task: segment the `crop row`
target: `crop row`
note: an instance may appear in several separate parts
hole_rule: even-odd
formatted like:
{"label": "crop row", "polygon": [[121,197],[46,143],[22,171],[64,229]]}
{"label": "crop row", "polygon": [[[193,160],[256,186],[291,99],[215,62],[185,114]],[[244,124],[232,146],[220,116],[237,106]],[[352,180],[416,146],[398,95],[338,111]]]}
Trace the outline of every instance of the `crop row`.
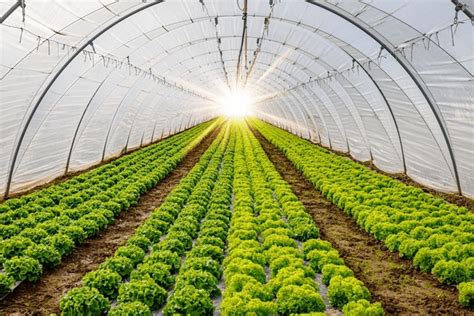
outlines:
{"label": "crop row", "polygon": [[[132,315],[149,315],[153,312],[161,312],[165,315],[185,314],[212,315],[216,306],[222,315],[238,315],[250,313],[269,315],[314,312],[324,312],[326,307],[315,280],[315,274],[322,275],[323,281],[329,288],[329,302],[350,316],[362,313],[384,314],[380,304],[371,304],[369,292],[353,274],[329,243],[319,239],[319,232],[314,223],[288,185],[281,177],[247,127],[241,124],[230,124],[217,138],[190,173],[170,194],[162,205],[138,228],[133,236],[96,270],[84,276],[81,287],[72,289],[61,300],[60,307],[63,315],[89,314]],[[226,282],[222,302],[219,306],[219,281],[223,275]]]}
{"label": "crop row", "polygon": [[323,313],[327,307],[319,292],[318,285],[315,281],[315,275],[322,272],[324,284],[329,284],[329,301],[335,307],[343,311],[347,315],[359,315],[363,314],[382,315],[383,311],[379,303],[371,304],[369,291],[353,274],[329,243],[319,239],[319,231],[301,203],[293,193],[289,185],[281,177],[266,155],[256,139],[245,125],[240,123],[236,147],[235,162],[233,214],[228,237],[228,255],[224,262],[224,273],[226,286],[221,309],[222,315],[239,315],[250,314],[267,315],[303,313]]}
{"label": "crop row", "polygon": [[154,186],[171,172],[187,153],[211,131],[217,123],[216,121],[203,124],[161,142],[138,151],[66,181],[18,198],[8,200],[0,205],[0,263],[3,267],[3,273],[0,273],[0,294],[5,294],[13,289],[15,281],[35,281],[39,279],[44,269],[58,265],[63,257],[71,252],[75,246],[97,233],[111,223],[120,212],[137,203],[140,196]]}
{"label": "crop row", "polygon": [[407,185],[389,177],[375,172],[347,158],[341,157],[291,134],[261,121],[252,120],[251,124],[268,140],[281,150],[286,156],[310,181],[326,198],[336,205],[348,215],[353,217],[363,229],[385,244],[390,251],[398,252],[401,256],[412,260],[415,267],[425,272],[431,272],[442,282],[448,284],[458,284],[460,304],[467,306],[474,306],[474,236],[474,215],[468,209],[451,204],[420,189]]}
{"label": "crop row", "polygon": [[[172,314],[184,306],[202,302],[202,308],[212,308],[212,303],[206,286],[217,285],[216,275],[206,271],[218,271],[218,260],[223,254],[223,250],[215,245],[224,243],[215,236],[220,232],[221,220],[218,212],[208,212],[209,204],[215,206],[227,203],[220,187],[215,186],[229,177],[228,166],[230,165],[226,149],[229,137],[229,130],[222,131],[197,164],[172,192],[167,197],[161,206],[152,213],[149,219],[137,229],[134,235],[127,241],[127,245],[118,248],[114,256],[106,260],[98,269],[87,274],[83,279],[83,286],[69,291],[61,300],[60,307],[64,315],[91,314],[102,314],[110,310],[110,315],[129,315],[133,314],[148,315],[153,311],[161,308],[165,303],[169,292],[174,286],[174,290],[164,310],[165,314]],[[184,261],[184,255],[188,251],[187,255]]]}

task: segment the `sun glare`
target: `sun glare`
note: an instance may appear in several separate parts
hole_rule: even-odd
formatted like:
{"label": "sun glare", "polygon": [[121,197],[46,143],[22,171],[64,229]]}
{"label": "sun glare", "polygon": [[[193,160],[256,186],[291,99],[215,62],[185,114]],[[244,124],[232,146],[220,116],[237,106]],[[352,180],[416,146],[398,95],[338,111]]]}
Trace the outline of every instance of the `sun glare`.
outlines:
{"label": "sun glare", "polygon": [[251,114],[253,105],[252,98],[248,92],[241,90],[237,90],[229,93],[220,101],[220,105],[222,110],[222,114],[228,117],[233,117],[235,118],[247,116]]}

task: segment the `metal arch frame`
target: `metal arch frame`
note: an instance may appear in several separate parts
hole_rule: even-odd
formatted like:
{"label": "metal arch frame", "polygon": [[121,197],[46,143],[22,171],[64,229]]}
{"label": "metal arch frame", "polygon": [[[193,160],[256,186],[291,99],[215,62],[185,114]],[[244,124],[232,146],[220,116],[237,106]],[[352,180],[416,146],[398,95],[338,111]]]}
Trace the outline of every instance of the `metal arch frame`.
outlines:
{"label": "metal arch frame", "polygon": [[[33,114],[49,89],[60,74],[57,74],[44,91],[29,117],[22,131],[19,142],[18,141],[10,168],[5,198],[8,194],[16,162],[17,157],[27,130],[32,118]],[[431,109],[435,112],[435,116],[440,126],[448,148],[451,158],[459,191],[461,192],[458,173],[451,144],[448,137],[447,132],[442,124],[441,119],[434,108]],[[307,0],[307,2],[321,7],[343,18],[353,24],[357,26],[372,37],[375,40],[380,43],[380,38],[370,33],[366,28],[360,27],[356,21],[349,17],[346,17],[335,9],[331,10],[327,7],[330,5],[320,4],[313,1]],[[111,27],[137,12],[141,11],[146,8],[161,2],[161,1],[149,4],[134,11],[121,18],[102,30],[95,38],[106,31]],[[426,86],[427,91],[423,90],[423,85],[420,87],[421,82],[412,78],[419,87],[421,91],[432,108],[433,104],[429,98],[429,90]],[[417,75],[410,71],[397,57],[393,51],[387,49],[411,76]],[[61,73],[73,59],[78,56],[72,56],[61,69],[59,73]],[[84,49],[80,48],[78,53]],[[92,38],[89,42],[92,42]]]}
{"label": "metal arch frame", "polygon": [[[328,109],[324,102],[310,86],[309,88],[301,91],[305,96],[309,100],[310,100],[314,107],[317,113],[316,113],[318,118],[321,122],[324,127],[328,141],[329,147],[332,148],[332,139],[330,131],[328,127],[330,125],[327,123],[328,119],[325,116],[322,111],[322,106],[327,111],[331,120],[335,123],[336,127],[340,133],[340,129],[334,117],[332,112],[328,110]],[[347,136],[344,135],[345,140],[347,145]],[[348,151],[351,152],[349,146],[347,146]],[[320,138],[322,133],[318,133]],[[345,133],[345,128],[344,131]],[[340,117],[339,118],[340,121]]]}
{"label": "metal arch frame", "polygon": [[[154,106],[154,102],[147,102],[147,100],[154,101],[157,97],[159,100],[159,98],[156,93],[158,89],[159,85],[153,89],[152,90],[148,96],[143,100],[139,106],[139,108],[142,108],[142,105],[146,102],[150,104],[146,107],[147,109],[151,107],[151,112],[155,113],[150,117],[155,117],[156,108],[153,112]],[[126,145],[125,146],[125,152],[127,152],[129,139],[132,133],[132,130],[135,124],[134,124],[136,120],[134,120],[130,127],[129,134]],[[139,147],[140,149],[143,145],[143,141],[145,132],[149,121],[147,121],[147,123],[144,127]],[[140,113],[144,112],[139,110],[137,114],[138,115]],[[155,124],[154,128],[155,129],[156,128],[156,124]],[[168,94],[167,93],[166,97],[170,95]],[[155,122],[156,123],[156,119]]]}
{"label": "metal arch frame", "polygon": [[[349,149],[347,137],[341,120],[339,114],[337,110],[333,110],[337,115],[337,120],[334,114],[329,108],[326,103],[313,88],[314,87],[309,86],[306,93],[307,93],[315,99],[313,100],[318,100],[319,102],[315,102],[322,105],[321,110],[320,107],[315,107],[318,111],[319,117],[325,127],[328,138],[330,148],[332,148],[332,145],[334,137],[331,137],[329,126],[332,125],[327,123],[328,119],[327,119],[322,111],[323,106],[329,115],[329,117],[333,122],[340,134],[343,135],[342,141],[346,143],[346,147],[350,153],[350,147]],[[326,97],[332,107],[334,106],[329,98],[325,92],[325,91],[319,88],[323,93]],[[344,133],[340,130],[342,126]]]}
{"label": "metal arch frame", "polygon": [[24,8],[26,6],[24,1],[18,0],[16,0],[16,1],[0,18],[0,24],[4,24],[3,23],[17,8],[22,7]]}
{"label": "metal arch frame", "polygon": [[[370,73],[365,66],[358,62],[358,59],[353,57],[353,55],[345,49],[336,44],[335,45],[337,46],[347,54],[353,58],[363,70],[381,93],[380,93],[384,100],[391,113],[395,126],[398,136],[400,145],[402,162],[404,166],[404,170],[406,171],[406,163],[404,163],[405,157],[402,139],[400,134],[400,130],[395,116],[391,107],[382,90],[379,85],[377,80],[373,79]],[[434,141],[438,144],[439,149],[441,150],[441,147],[438,142],[431,129],[427,123],[424,117],[396,81],[391,78],[380,66],[375,63],[372,64],[378,69],[398,87],[403,94],[411,104],[425,124],[428,130],[432,136]],[[332,35],[326,32],[319,29],[316,33],[323,33],[323,37],[325,40],[332,41],[331,39],[336,39],[340,42],[352,48],[355,52],[359,53],[362,57],[366,58],[368,57],[351,45],[343,40]],[[357,90],[358,94],[365,98],[351,82],[344,76],[340,77],[350,84],[353,88]],[[339,81],[339,77],[335,76],[335,80]],[[371,107],[370,103],[366,99],[367,104]],[[385,132],[390,139],[390,137],[387,131]],[[396,148],[397,146],[392,143],[393,147]],[[280,20],[281,18],[276,17],[274,18]],[[445,159],[447,165],[449,165],[447,160]],[[374,112],[377,116],[377,113],[374,109]],[[384,124],[382,125],[385,130]],[[327,37],[329,36],[332,38]]]}
{"label": "metal arch frame", "polygon": [[[378,83],[371,75],[367,69],[349,52],[345,49],[334,43],[334,44],[345,53],[351,57],[360,66],[370,79],[375,85],[378,91],[383,93],[380,93],[384,100],[390,112],[395,125],[399,140],[401,153],[400,154],[405,174],[406,172],[406,156],[404,153],[403,143],[400,134],[400,130],[398,127],[398,123],[392,109],[390,105]],[[317,34],[322,33],[325,40],[332,42],[331,38],[333,38],[346,45],[347,45],[359,53],[366,58],[368,57],[365,55],[356,48],[350,44],[339,38],[320,29],[316,29],[310,25],[304,24],[299,24],[303,26],[303,29],[307,29],[313,32],[316,31]],[[439,149],[441,150],[441,147],[438,142],[436,137],[433,134],[432,130],[427,123],[424,117],[410,99],[400,87],[396,81],[391,78],[381,67],[374,63],[375,66],[379,69],[399,87],[402,92],[412,104],[414,108],[424,122],[427,128],[432,136],[434,141],[438,144]],[[287,23],[294,24],[294,21],[280,17],[276,16],[272,19],[283,22]],[[443,155],[449,170],[449,163]],[[456,176],[451,172],[454,178]]]}
{"label": "metal arch frame", "polygon": [[[147,93],[147,94],[144,99],[140,102],[138,102],[138,104],[136,112],[130,125],[130,126],[126,142],[125,141],[124,152],[127,153],[128,146],[131,134],[136,121],[139,115],[141,114],[145,107],[142,106],[147,98],[152,95],[153,91],[153,89],[149,91],[146,91],[142,89],[142,92]],[[133,105],[134,104],[130,105],[133,106]]]}
{"label": "metal arch frame", "polygon": [[[274,17],[273,19],[283,22],[290,23],[291,21],[294,25],[293,21],[285,19],[279,18]],[[176,23],[172,23],[173,25],[176,24],[180,25],[176,29],[180,29],[179,28],[188,26],[190,23],[182,25],[181,26],[180,24],[175,22]],[[235,15],[230,15],[226,16],[223,17],[226,17],[233,18],[238,17]],[[206,19],[204,18],[199,19],[204,22]],[[340,47],[337,48],[341,49]]]}
{"label": "metal arch frame", "polygon": [[132,92],[135,92],[134,88],[142,78],[138,78],[134,83],[132,87],[130,87],[121,100],[121,101],[116,108],[113,115],[109,125],[104,144],[102,154],[101,162],[105,161],[105,155],[107,147],[110,134],[115,121],[115,119],[119,111],[127,97],[131,95]]}
{"label": "metal arch frame", "polygon": [[[180,26],[176,29],[180,29],[179,28],[188,26],[190,24],[185,24]],[[281,18],[275,18],[276,20],[283,21]],[[237,16],[228,16],[230,19],[230,17],[234,18]],[[206,20],[207,19],[202,19],[202,22],[205,22]],[[289,23],[289,19],[288,21],[284,20],[284,22]],[[180,45],[176,47],[182,46]],[[266,39],[269,40],[271,39]],[[87,109],[86,110],[87,112]]]}
{"label": "metal arch frame", "polygon": [[[80,133],[79,132],[80,128],[82,125],[82,120],[76,127],[77,132],[75,136],[72,141],[70,150],[69,154],[72,157],[73,150],[76,145],[75,140],[76,142],[77,137],[81,137],[84,130]],[[92,104],[92,102],[96,97],[100,88],[99,90],[98,88],[97,93],[93,94],[89,100],[88,104]],[[107,99],[115,90],[116,89],[110,89],[110,91],[106,94],[105,98]],[[85,117],[85,113],[86,114],[89,107],[86,107],[81,115]],[[95,113],[99,110],[100,106],[94,110],[94,111],[91,118],[93,117]],[[112,70],[106,77],[106,78],[110,77],[110,75],[114,73]],[[86,126],[86,128],[90,121],[91,120],[87,121]],[[107,82],[105,81],[107,80],[102,80],[103,83]]]}
{"label": "metal arch frame", "polygon": [[[392,110],[390,106],[390,104],[376,82],[374,82],[374,84],[378,89],[378,90],[382,96],[382,97],[385,101],[386,105],[389,109],[390,114],[391,112],[392,120],[394,121],[395,127],[399,140],[401,147],[403,146],[402,143],[400,134],[396,120]],[[401,152],[402,163],[404,167],[404,170],[406,170],[406,164],[404,163],[405,159],[405,157],[402,147],[401,149],[402,154]],[[299,63],[293,63],[293,60],[292,60],[288,58],[284,58],[285,60],[292,61],[292,63],[288,63],[294,66],[295,64],[299,65]],[[267,41],[273,42],[281,44],[283,43],[272,39],[267,39]],[[338,93],[333,90],[336,96],[340,98],[339,93]],[[370,146],[366,146],[370,153],[371,151]],[[354,115],[348,109],[348,111],[352,117]],[[343,50],[345,53],[353,58],[350,54]],[[391,143],[395,150],[396,147],[395,144]],[[348,79],[344,79],[348,82],[353,86]],[[341,84],[341,90],[342,88],[345,92],[345,89]],[[286,46],[292,47],[294,46],[290,45],[286,44]],[[371,77],[367,76],[373,81],[375,80]],[[348,93],[346,92],[348,97],[352,99]],[[259,61],[259,64],[267,65],[269,64],[260,63]],[[194,67],[196,68],[192,68],[189,70],[192,70],[199,67]],[[363,98],[365,98],[360,92],[359,93]],[[347,136],[344,136],[347,143]],[[275,68],[280,71],[282,70],[279,68]],[[350,149],[348,145],[348,150],[350,153]],[[217,64],[218,60],[213,63]],[[388,133],[386,133],[389,138],[390,138]],[[301,52],[304,50],[297,50]],[[364,71],[366,71],[364,67],[361,65],[364,69]],[[300,71],[304,72],[301,68]],[[207,54],[201,54],[204,56]],[[320,119],[324,120],[324,117]],[[328,68],[326,67],[328,66],[324,67],[322,68]],[[329,88],[332,90],[331,86]],[[321,103],[323,103],[324,104],[325,103],[321,101]],[[325,64],[327,63],[322,62]],[[283,72],[286,74],[288,73]],[[383,123],[380,124],[384,125]],[[226,37],[229,38],[229,36]],[[273,53],[268,53],[271,54]],[[375,109],[374,112],[375,114]]]}
{"label": "metal arch frame", "polygon": [[456,186],[459,194],[462,195],[462,190],[457,166],[451,141],[442,117],[435,106],[436,102],[429,89],[426,85],[421,77],[413,70],[411,63],[402,56],[397,55],[392,47],[391,43],[375,30],[369,27],[366,23],[344,11],[329,3],[324,3],[314,0],[304,0],[308,3],[321,8],[345,20],[359,29],[368,35],[385,49],[402,67],[414,82],[424,97],[431,109],[441,130],[448,149],[455,177]]}
{"label": "metal arch frame", "polygon": [[163,2],[165,0],[156,0],[153,3],[146,4],[139,8],[134,10],[119,18],[101,30],[90,38],[74,53],[66,61],[56,73],[45,88],[37,101],[27,119],[26,123],[23,127],[12,158],[8,175],[4,197],[7,198],[10,190],[12,180],[16,162],[19,152],[28,128],[32,121],[33,117],[42,101],[52,86],[62,73],[76,57],[96,39],[116,25],[134,15],[148,8]]}
{"label": "metal arch frame", "polygon": [[[403,171],[406,175],[407,169],[405,156],[404,149],[401,136],[400,131],[396,117],[390,105],[388,108],[393,119],[393,121],[395,125],[399,140],[400,144],[401,155],[403,167]],[[360,64],[360,62],[356,61],[361,67],[363,70],[372,81],[374,84],[387,105],[390,104],[387,99],[385,95],[379,85],[374,79],[367,69]]]}
{"label": "metal arch frame", "polygon": [[[401,153],[401,157],[402,163],[404,167],[404,170],[406,170],[406,163],[404,163],[405,159],[404,150],[402,149],[403,143],[401,139],[400,132],[398,128],[398,124],[396,123],[396,119],[393,114],[393,112],[390,107],[390,103],[389,103],[384,95],[382,96],[388,108],[394,122],[396,132],[398,137]],[[341,50],[346,54],[352,59],[355,59],[352,55],[340,47],[333,43],[332,43],[335,47]],[[376,82],[369,76],[367,78],[374,82],[375,87],[376,86],[379,93],[383,93]],[[273,19],[286,23],[290,23],[290,20],[285,20],[281,18],[275,17]],[[273,42],[283,44],[282,42],[268,38],[265,39],[269,42]],[[183,45],[186,46],[194,43],[185,43],[172,48],[175,49]],[[204,42],[206,39],[201,39],[194,41],[197,43]],[[232,38],[235,36],[223,36],[220,38]],[[366,69],[359,62],[358,64],[366,71]],[[324,39],[330,42],[330,39],[323,36]],[[286,46],[295,48],[294,46],[286,44]],[[307,52],[300,49],[297,50],[300,51]],[[341,84],[341,88],[345,90],[345,89]],[[326,64],[323,60],[319,59],[321,61]],[[368,146],[369,150],[370,152],[370,146]],[[386,135],[390,138],[389,134]],[[395,149],[398,146],[394,146]],[[348,45],[352,47],[349,43]],[[337,39],[341,41],[341,39]]]}
{"label": "metal arch frame", "polygon": [[[68,155],[67,163],[66,168],[66,174],[67,172],[67,171],[71,155],[71,150]],[[72,148],[74,144],[76,135],[77,135],[77,128],[72,142],[73,144],[71,148]],[[107,79],[114,70],[112,70],[106,78],[105,77],[103,81],[101,84],[107,80]],[[80,126],[82,119],[85,113],[84,111],[82,115],[80,120],[78,126]],[[198,56],[204,56],[208,54],[209,53],[203,53]],[[88,105],[85,109],[86,112],[88,108]],[[88,104],[90,104],[90,101],[92,100],[89,100]],[[176,47],[180,47],[181,45],[176,46]],[[288,58],[284,58],[289,60],[291,60]],[[272,55],[276,56],[276,54],[274,54]],[[94,95],[91,97],[94,97],[95,93]],[[173,50],[175,47],[172,48]],[[182,64],[181,61],[180,64]],[[281,44],[280,41],[279,43]],[[325,68],[324,66],[323,68]],[[184,64],[183,65],[184,67]],[[369,149],[370,151],[370,148]]]}
{"label": "metal arch frame", "polygon": [[[317,110],[318,110],[318,106],[314,100],[308,97],[306,90],[302,97],[297,92],[293,95],[304,101],[305,102],[300,102],[301,110],[302,111],[304,116],[308,118],[314,127],[314,131],[315,129],[318,133],[318,137],[319,135],[319,131],[317,130],[321,127],[319,127],[319,123],[316,123],[313,116],[310,115],[310,110],[309,112],[308,108],[313,107]],[[309,129],[308,132],[311,138],[311,133],[312,129]],[[309,122],[307,125],[309,126]]]}
{"label": "metal arch frame", "polygon": [[[364,3],[366,7],[369,7],[374,10],[378,12],[381,12],[387,15],[384,17],[389,17],[392,19],[397,21],[397,23],[404,25],[413,30],[420,36],[426,36],[425,34],[411,25],[400,19],[394,16],[392,13],[386,12],[376,7],[370,3]],[[474,75],[463,65],[464,64],[458,62],[456,58],[437,42],[432,40],[428,38],[430,42],[436,46],[446,55],[451,59],[457,63],[464,71],[472,76]],[[469,19],[465,19],[467,20],[462,20],[460,21],[461,23],[465,21],[469,21]],[[458,0],[451,0],[451,2],[456,1]],[[446,30],[447,28],[443,29],[440,30]],[[472,18],[471,21],[472,23]]]}
{"label": "metal arch frame", "polygon": [[[312,123],[316,125],[318,125],[314,123],[314,122]],[[288,57],[287,59],[289,60]],[[113,71],[112,69],[112,71],[111,74]],[[105,78],[104,81],[106,80]],[[87,112],[87,107],[86,110]],[[304,118],[304,113],[303,116]],[[73,142],[74,144],[74,139]],[[203,55],[205,55],[204,53]],[[83,114],[85,114],[84,112]],[[75,134],[77,134],[76,132]],[[80,126],[80,123],[79,124]],[[370,148],[369,149],[370,151]]]}
{"label": "metal arch frame", "polygon": [[[138,102],[138,104],[136,112],[130,125],[130,127],[127,138],[124,148],[124,152],[127,153],[128,146],[130,137],[136,120],[139,114],[141,114],[144,109],[143,108],[147,108],[147,106],[143,107],[142,109],[142,106],[147,99],[151,97],[155,94],[155,89],[151,89],[150,91],[146,91],[142,89],[142,92],[147,93],[147,94],[144,99],[140,102]],[[129,106],[133,108],[133,103]]]}
{"label": "metal arch frame", "polygon": [[[181,45],[177,45],[179,46],[175,46],[178,47],[183,46]],[[316,125],[318,125],[314,123],[314,122],[312,123]],[[203,54],[201,55],[205,55],[207,54]],[[369,146],[369,150],[370,152],[370,148]],[[203,39],[199,40],[202,41],[202,40]],[[303,116],[304,118],[304,113]],[[346,139],[347,141],[347,136]],[[274,40],[273,39],[273,41],[274,41]],[[280,44],[281,44],[281,43],[280,42]],[[173,49],[174,49],[174,48],[173,47]],[[216,63],[217,63],[217,62],[216,61]],[[324,67],[323,66],[323,68],[324,68]],[[191,68],[191,70],[192,70],[192,69]],[[288,74],[287,73],[287,75],[288,75]],[[343,87],[342,86],[342,88],[343,88]],[[337,95],[337,92],[336,93]]]}
{"label": "metal arch frame", "polygon": [[88,102],[84,110],[81,115],[80,119],[75,130],[71,144],[66,161],[65,172],[64,174],[67,175],[69,170],[70,162],[72,157],[72,153],[75,143],[76,138],[83,120],[87,111],[96,95],[102,86],[105,82],[106,81],[102,81],[95,90]]}

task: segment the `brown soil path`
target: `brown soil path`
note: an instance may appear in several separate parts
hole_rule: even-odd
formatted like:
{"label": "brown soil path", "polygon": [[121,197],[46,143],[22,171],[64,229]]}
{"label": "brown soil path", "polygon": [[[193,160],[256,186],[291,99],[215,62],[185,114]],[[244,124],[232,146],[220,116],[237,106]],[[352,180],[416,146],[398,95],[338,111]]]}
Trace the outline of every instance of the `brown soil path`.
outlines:
{"label": "brown soil path", "polygon": [[155,187],[141,197],[137,206],[131,208],[127,211],[122,212],[110,226],[98,235],[86,241],[75,249],[59,266],[51,270],[46,271],[37,283],[24,282],[0,303],[0,315],[48,315],[52,313],[59,313],[59,300],[68,290],[80,284],[83,275],[94,269],[109,256],[130,237],[138,226],[143,223],[150,213],[161,204],[166,196],[193,167],[217,135],[221,128],[217,128],[194,148],[168,176]]}
{"label": "brown soil path", "polygon": [[401,258],[396,254],[389,252],[386,247],[364,231],[360,229],[355,221],[323,197],[311,184],[292,164],[283,153],[254,130],[255,134],[269,157],[283,177],[292,187],[293,191],[300,199],[311,214],[321,231],[321,238],[330,241],[339,252],[347,264],[355,273],[358,278],[365,283],[373,295],[373,300],[381,302],[388,315],[474,315],[472,311],[461,308],[457,301],[457,292],[454,287],[445,286],[439,283],[432,275],[415,270],[410,261]]}

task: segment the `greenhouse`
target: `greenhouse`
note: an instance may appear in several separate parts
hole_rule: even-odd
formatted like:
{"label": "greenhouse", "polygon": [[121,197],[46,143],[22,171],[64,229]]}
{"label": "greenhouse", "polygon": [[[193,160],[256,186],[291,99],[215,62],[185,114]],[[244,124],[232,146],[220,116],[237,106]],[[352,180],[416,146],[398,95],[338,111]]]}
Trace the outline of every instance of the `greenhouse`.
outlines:
{"label": "greenhouse", "polygon": [[474,0],[0,0],[0,315],[342,315],[353,316],[408,315],[468,315],[474,313]]}

